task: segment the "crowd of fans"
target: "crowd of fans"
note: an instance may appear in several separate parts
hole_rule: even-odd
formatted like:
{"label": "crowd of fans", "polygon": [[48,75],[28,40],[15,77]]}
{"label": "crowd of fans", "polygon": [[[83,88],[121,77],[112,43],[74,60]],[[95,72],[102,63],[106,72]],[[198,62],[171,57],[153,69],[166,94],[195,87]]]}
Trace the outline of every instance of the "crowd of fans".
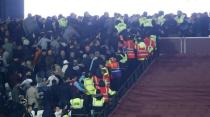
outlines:
{"label": "crowd of fans", "polygon": [[[70,100],[76,98],[80,98],[84,99],[84,111],[78,113],[89,112],[92,108],[92,97],[105,98],[107,104],[109,97],[114,96],[135,68],[143,59],[139,59],[135,57],[128,57],[129,47],[126,43],[126,41],[135,46],[146,39],[152,35],[163,36],[209,36],[209,18],[207,13],[195,13],[190,17],[179,11],[177,15],[171,14],[164,15],[162,11],[152,16],[148,16],[145,11],[142,16],[137,14],[132,16],[116,14],[111,18],[107,12],[102,16],[92,16],[87,12],[82,16],[77,16],[72,13],[69,17],[57,16],[43,18],[37,15],[33,17],[30,13],[27,18],[19,20],[9,19],[0,23],[0,109],[3,115],[10,117],[40,117],[40,115],[44,117],[60,117],[68,113],[71,108],[72,104]],[[86,82],[89,78],[95,82],[88,84],[89,85],[94,85],[92,92]],[[106,87],[108,90],[106,96],[100,91],[101,87]],[[138,49],[135,47],[134,56],[138,56]],[[154,49],[148,50],[150,54]],[[151,47],[151,42],[148,43]]]}

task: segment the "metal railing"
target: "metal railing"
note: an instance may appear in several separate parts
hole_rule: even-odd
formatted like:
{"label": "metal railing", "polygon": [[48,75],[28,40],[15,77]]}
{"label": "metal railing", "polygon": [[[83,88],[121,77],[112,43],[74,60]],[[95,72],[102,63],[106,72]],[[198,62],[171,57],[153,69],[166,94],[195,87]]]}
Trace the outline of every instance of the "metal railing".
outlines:
{"label": "metal railing", "polygon": [[140,78],[140,77],[147,68],[158,55],[158,52],[154,52],[154,54],[149,56],[146,60],[139,64],[136,69],[132,72],[127,81],[125,82],[124,83],[119,90],[117,94],[113,97],[111,99],[109,104],[105,106],[101,113],[97,116],[95,117],[108,117],[108,116],[114,109],[117,105],[120,100],[128,90],[136,81],[136,80]]}

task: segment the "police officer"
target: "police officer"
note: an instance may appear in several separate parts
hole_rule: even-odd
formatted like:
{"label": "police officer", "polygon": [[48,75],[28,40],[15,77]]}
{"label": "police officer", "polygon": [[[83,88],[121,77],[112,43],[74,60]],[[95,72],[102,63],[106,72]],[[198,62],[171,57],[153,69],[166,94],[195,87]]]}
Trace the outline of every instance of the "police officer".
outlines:
{"label": "police officer", "polygon": [[84,100],[80,94],[75,95],[70,101],[70,105],[71,113],[70,115],[79,114],[81,114],[85,112],[84,104],[85,104]]}
{"label": "police officer", "polygon": [[92,97],[92,103],[91,116],[94,117],[94,115],[96,115],[97,113],[101,113],[100,112],[103,108],[105,104],[105,100],[103,96],[102,94],[101,96],[100,90],[96,90],[96,95]]}

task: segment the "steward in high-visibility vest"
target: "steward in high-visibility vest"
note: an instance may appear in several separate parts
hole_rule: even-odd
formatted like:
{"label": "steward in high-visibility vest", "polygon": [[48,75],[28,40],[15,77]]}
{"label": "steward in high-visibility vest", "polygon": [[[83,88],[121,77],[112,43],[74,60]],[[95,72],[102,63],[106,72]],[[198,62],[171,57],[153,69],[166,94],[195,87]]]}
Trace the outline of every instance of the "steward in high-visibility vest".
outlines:
{"label": "steward in high-visibility vest", "polygon": [[146,43],[147,51],[150,53],[154,52],[153,51],[156,47],[156,37],[155,39],[152,35],[152,38],[150,38],[146,37],[144,40],[145,45]]}
{"label": "steward in high-visibility vest", "polygon": [[129,38],[126,42],[127,52],[126,50],[128,59],[135,59],[136,58],[135,55],[135,50],[134,52],[135,48],[135,45],[134,40],[130,39]]}
{"label": "steward in high-visibility vest", "polygon": [[103,76],[103,81],[104,81],[106,86],[110,86],[110,77],[108,69],[106,67],[102,67],[104,68],[101,68],[101,72]]}
{"label": "steward in high-visibility vest", "polygon": [[71,109],[82,109],[84,105],[84,99],[79,98],[75,98],[70,100],[70,104],[71,106],[70,105]]}
{"label": "steward in high-visibility vest", "polygon": [[115,25],[115,28],[119,34],[120,33],[123,31],[127,28],[127,24],[124,23],[124,21],[121,21]]}
{"label": "steward in high-visibility vest", "polygon": [[60,27],[62,28],[66,28],[68,24],[68,20],[65,18],[63,17],[59,19],[58,22]]}
{"label": "steward in high-visibility vest", "polygon": [[150,35],[151,45],[156,51],[157,48],[157,36],[155,35]]}
{"label": "steward in high-visibility vest", "polygon": [[161,26],[165,23],[166,20],[164,15],[162,15],[158,17],[157,16],[156,23]]}
{"label": "steward in high-visibility vest", "polygon": [[114,78],[120,78],[121,76],[121,71],[119,67],[119,64],[116,59],[117,58],[111,57],[106,64],[106,68],[107,67],[110,69],[111,73],[112,80]]}
{"label": "steward in high-visibility vest", "polygon": [[146,49],[146,44],[144,42],[140,42],[137,46],[137,56],[138,60],[143,61],[147,58],[148,54],[147,47]]}
{"label": "steward in high-visibility vest", "polygon": [[144,27],[153,27],[152,20],[151,18],[148,18],[144,21],[143,26]]}
{"label": "steward in high-visibility vest", "polygon": [[178,24],[182,24],[184,22],[185,16],[184,14],[180,15],[179,15],[175,17],[175,19],[177,23]]}
{"label": "steward in high-visibility vest", "polygon": [[139,20],[139,25],[142,26],[146,20],[148,18],[146,17],[140,17]]}
{"label": "steward in high-visibility vest", "polygon": [[103,96],[101,95],[100,90],[97,90],[96,93],[96,95],[92,97],[92,103],[91,116],[95,117],[94,116],[98,113],[96,112],[101,112],[101,111],[103,108],[105,104],[105,100]]}
{"label": "steward in high-visibility vest", "polygon": [[84,103],[86,103],[85,100],[80,96],[82,95],[76,95],[71,99],[70,100],[70,112],[67,114],[70,116],[76,114],[81,114],[85,112],[86,114],[86,108],[84,108],[86,104]]}
{"label": "steward in high-visibility vest", "polygon": [[105,101],[106,102],[110,101],[109,100],[109,96],[114,96],[116,93],[116,91],[112,91],[108,86],[106,86],[104,81],[100,81],[98,90],[99,90]]}
{"label": "steward in high-visibility vest", "polygon": [[91,95],[95,94],[95,92],[96,88],[95,88],[93,79],[89,77],[85,77],[87,78],[84,78],[83,82],[84,80],[84,88],[85,88],[87,92],[86,93],[87,95]]}
{"label": "steward in high-visibility vest", "polygon": [[103,107],[105,102],[105,100],[103,96],[99,96],[97,97],[93,97],[92,100],[92,106],[95,107]]}

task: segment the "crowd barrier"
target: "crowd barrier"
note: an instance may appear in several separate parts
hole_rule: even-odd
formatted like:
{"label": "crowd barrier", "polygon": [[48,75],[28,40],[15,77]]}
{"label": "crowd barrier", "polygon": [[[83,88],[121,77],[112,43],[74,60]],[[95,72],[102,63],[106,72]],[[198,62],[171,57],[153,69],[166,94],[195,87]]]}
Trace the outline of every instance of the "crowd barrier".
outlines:
{"label": "crowd barrier", "polygon": [[210,37],[160,37],[158,43],[159,41],[159,50],[160,54],[171,55],[179,55],[196,56],[210,56]]}

